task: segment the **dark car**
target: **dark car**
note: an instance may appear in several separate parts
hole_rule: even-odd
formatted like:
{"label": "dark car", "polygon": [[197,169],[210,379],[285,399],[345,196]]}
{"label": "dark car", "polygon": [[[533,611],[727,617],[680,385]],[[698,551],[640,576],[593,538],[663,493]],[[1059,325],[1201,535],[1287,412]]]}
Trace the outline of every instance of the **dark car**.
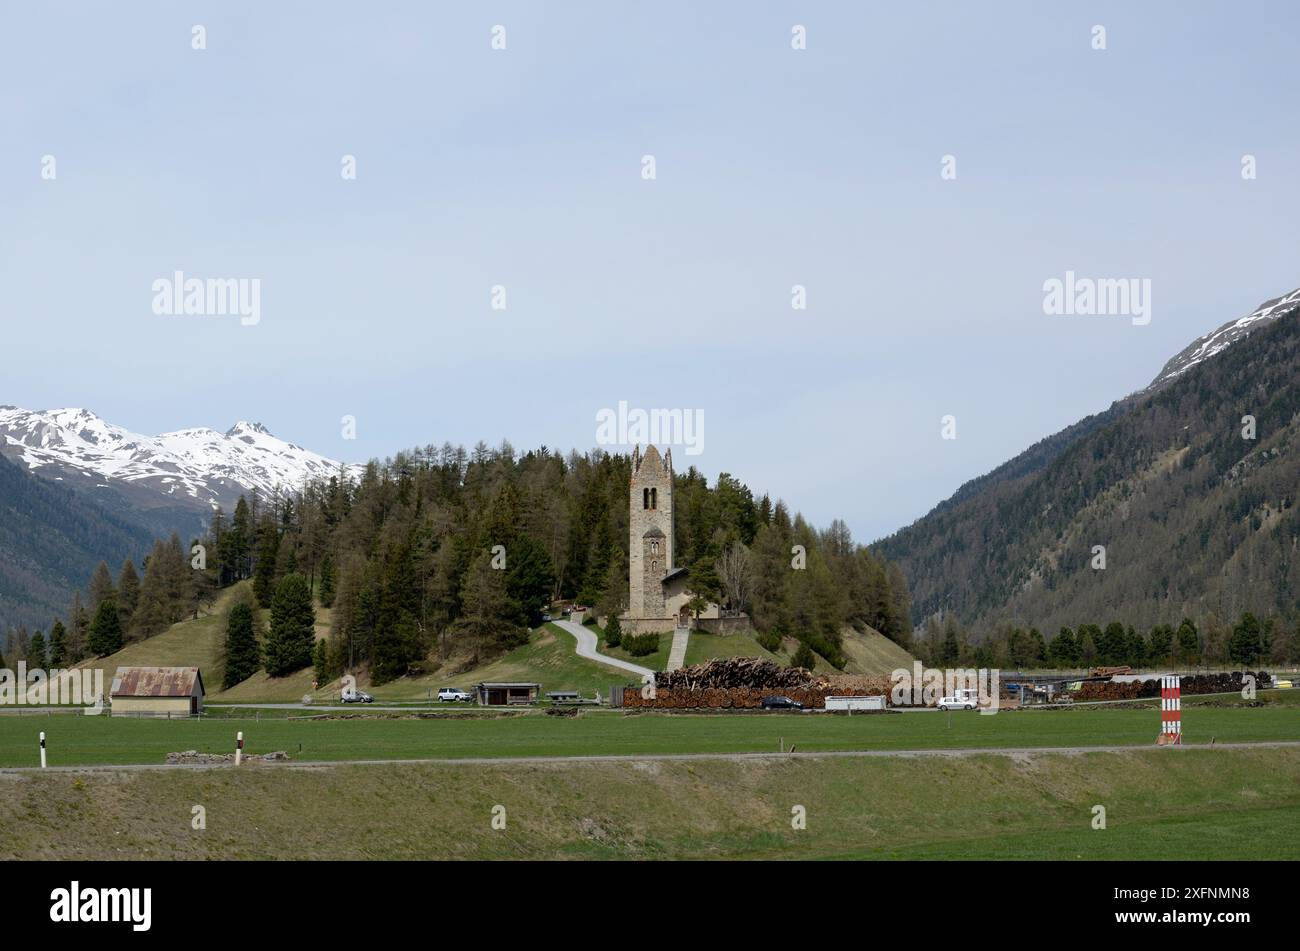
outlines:
{"label": "dark car", "polygon": [[763,709],[779,709],[802,710],[804,705],[783,696],[769,696],[763,698],[761,704]]}

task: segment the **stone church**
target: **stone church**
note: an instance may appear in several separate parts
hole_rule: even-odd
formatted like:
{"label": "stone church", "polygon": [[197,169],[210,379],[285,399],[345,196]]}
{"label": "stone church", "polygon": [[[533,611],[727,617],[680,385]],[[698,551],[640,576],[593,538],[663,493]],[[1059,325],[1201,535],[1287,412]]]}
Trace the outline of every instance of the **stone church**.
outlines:
{"label": "stone church", "polygon": [[[650,444],[643,456],[638,445],[633,455],[629,494],[630,515],[629,564],[629,597],[627,612],[619,618],[621,626],[628,633],[664,632],[689,625],[692,615],[687,606],[691,598],[687,567],[674,567],[673,471],[670,448],[662,455]],[[706,610],[700,612],[700,618],[719,618],[719,607],[711,603]]]}

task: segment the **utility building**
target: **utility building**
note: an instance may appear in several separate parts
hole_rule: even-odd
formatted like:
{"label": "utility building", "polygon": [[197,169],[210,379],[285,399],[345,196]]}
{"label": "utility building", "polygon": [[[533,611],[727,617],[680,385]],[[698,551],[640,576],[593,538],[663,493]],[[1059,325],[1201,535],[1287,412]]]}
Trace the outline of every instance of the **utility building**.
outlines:
{"label": "utility building", "polygon": [[204,689],[199,667],[164,667],[122,666],[117,668],[111,690],[111,713],[115,716],[144,716],[182,718],[202,714]]}

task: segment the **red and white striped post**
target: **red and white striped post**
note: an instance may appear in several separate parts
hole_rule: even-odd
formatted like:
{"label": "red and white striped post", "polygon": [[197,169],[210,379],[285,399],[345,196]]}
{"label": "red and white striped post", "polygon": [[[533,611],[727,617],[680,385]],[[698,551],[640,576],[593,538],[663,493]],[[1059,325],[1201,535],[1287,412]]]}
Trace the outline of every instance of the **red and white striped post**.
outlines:
{"label": "red and white striped post", "polygon": [[237,734],[237,744],[235,754],[235,765],[237,766],[241,765],[243,745],[243,734],[240,730]]}
{"label": "red and white striped post", "polygon": [[1161,731],[1157,745],[1182,745],[1181,721],[1180,676],[1162,676],[1161,685]]}

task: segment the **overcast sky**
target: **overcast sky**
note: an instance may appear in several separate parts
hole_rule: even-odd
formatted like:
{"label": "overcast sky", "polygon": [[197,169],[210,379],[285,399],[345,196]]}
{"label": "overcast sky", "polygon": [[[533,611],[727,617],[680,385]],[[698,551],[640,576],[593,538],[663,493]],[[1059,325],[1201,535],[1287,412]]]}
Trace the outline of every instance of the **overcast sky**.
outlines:
{"label": "overcast sky", "polygon": [[[820,526],[842,516],[861,542],[889,533],[1035,441],[1147,384],[1166,359],[1199,335],[1300,283],[1296,250],[1300,160],[1294,3],[554,3],[9,3],[0,11],[0,404],[88,407],[116,424],[147,433],[255,419],[280,437],[352,462],[442,440],[587,449],[596,445],[596,413],[619,403],[703,412],[703,453],[673,458],[784,498]],[[260,279],[260,321],[155,315],[151,283],[179,270],[192,277]],[[1151,280],[1151,319],[1044,315],[1043,282],[1066,274]],[[941,439],[943,415],[957,417],[957,439]],[[807,310],[791,308],[794,284],[807,287]],[[506,287],[506,310],[491,309],[493,284]],[[806,26],[806,50],[791,49],[793,26]],[[343,439],[342,416],[356,417],[356,441]],[[340,175],[344,155],[356,156],[356,180]],[[494,25],[505,26],[506,50],[491,49]],[[192,49],[193,25],[206,28],[206,50]],[[1245,154],[1255,155],[1257,179],[1242,179]],[[955,156],[956,179],[941,178],[943,156]],[[642,156],[654,155],[656,178],[644,179]],[[1104,26],[1106,50],[1094,49],[1094,25]]]}

